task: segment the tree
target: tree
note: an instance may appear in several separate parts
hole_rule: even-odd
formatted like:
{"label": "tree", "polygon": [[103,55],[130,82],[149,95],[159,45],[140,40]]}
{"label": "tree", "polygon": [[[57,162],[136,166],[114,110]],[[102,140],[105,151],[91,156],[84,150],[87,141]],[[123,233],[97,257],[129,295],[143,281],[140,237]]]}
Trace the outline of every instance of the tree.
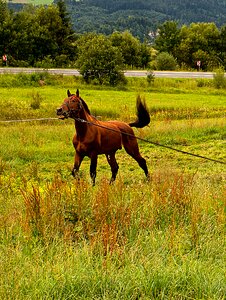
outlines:
{"label": "tree", "polygon": [[66,66],[76,60],[77,51],[76,50],[75,40],[76,36],[71,26],[69,17],[66,11],[65,3],[61,0],[57,5],[42,6],[36,7],[32,5],[26,5],[20,12],[8,12],[4,3],[0,0],[0,17],[0,50],[3,54],[6,48],[10,61],[10,64],[16,66],[42,66],[42,61],[48,61],[49,67],[57,67]]}
{"label": "tree", "polygon": [[2,26],[4,22],[7,18],[9,14],[9,13],[6,2],[2,0],[0,0],[0,23]]}
{"label": "tree", "polygon": [[140,54],[140,67],[142,68],[146,68],[148,67],[151,60],[152,50],[146,43],[142,43],[141,45]]}
{"label": "tree", "polygon": [[220,60],[225,69],[226,69],[226,25],[225,25],[221,27],[220,32],[220,43],[219,54]]}
{"label": "tree", "polygon": [[33,15],[26,11],[22,11],[11,16],[12,22],[10,25],[10,38],[7,45],[9,52],[11,56],[11,64],[15,65],[24,66],[31,65],[34,59],[33,54],[32,48],[33,50],[33,39],[32,35],[33,19]]}
{"label": "tree", "polygon": [[10,19],[9,15],[10,15],[6,2],[2,0],[0,0],[0,55],[8,51],[7,47],[8,41],[10,37],[10,28],[8,28],[8,23]]}
{"label": "tree", "polygon": [[180,43],[181,39],[180,34],[180,30],[178,27],[178,23],[174,21],[165,21],[159,28],[157,32],[157,37],[155,41],[155,48],[160,52],[166,52],[172,54],[174,57],[176,49]]}
{"label": "tree", "polygon": [[73,30],[71,21],[69,13],[67,12],[67,8],[65,3],[64,0],[57,0],[57,5],[59,16],[61,20],[60,26],[57,29],[57,35],[56,33],[57,42],[59,50],[59,54],[63,54],[68,56],[71,60],[75,59],[76,55],[76,48],[74,45],[75,40],[76,36],[74,30]]}
{"label": "tree", "polygon": [[96,81],[99,84],[107,84],[114,85],[118,83],[124,79],[124,76],[122,72],[123,66],[123,61],[122,56],[118,48],[114,47],[111,42],[106,36],[102,35],[89,34],[82,36],[78,42],[78,49],[79,53],[77,63],[79,70],[86,82]]}
{"label": "tree", "polygon": [[122,54],[125,66],[127,66],[131,68],[135,67],[138,68],[146,68],[148,65],[151,59],[151,50],[150,46],[146,43],[142,43],[129,32],[127,31],[126,31],[122,33],[118,32],[114,32],[110,37],[111,42],[112,41],[113,46],[117,47],[120,51]]}
{"label": "tree", "polygon": [[[204,70],[211,68],[219,64],[219,55],[220,33],[218,29],[214,23],[194,23],[188,26],[182,26],[180,33],[180,40],[181,40],[180,44],[177,48],[176,54],[175,54],[178,60],[179,64],[185,63],[188,67],[192,67],[192,68],[196,66],[196,61],[198,60],[202,61],[202,66]],[[200,54],[200,57],[197,55]]]}
{"label": "tree", "polygon": [[42,60],[46,56],[50,55],[51,58],[55,58],[59,53],[59,49],[57,41],[58,28],[62,27],[61,26],[61,19],[59,15],[59,11],[55,5],[51,5],[47,7],[47,8],[43,6],[39,7],[36,12],[35,16],[33,29],[34,39],[34,47],[33,49],[35,53],[36,60]]}

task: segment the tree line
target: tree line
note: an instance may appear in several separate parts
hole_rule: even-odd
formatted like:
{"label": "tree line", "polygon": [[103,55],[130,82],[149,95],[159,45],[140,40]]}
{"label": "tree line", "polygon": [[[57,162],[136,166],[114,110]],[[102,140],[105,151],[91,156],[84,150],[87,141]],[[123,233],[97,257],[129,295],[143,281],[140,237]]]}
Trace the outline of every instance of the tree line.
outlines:
{"label": "tree line", "polygon": [[[158,50],[159,53],[168,53],[174,58],[175,64],[181,68],[187,69],[191,69],[199,67],[205,71],[211,71],[216,68],[220,67],[225,68],[226,66],[226,25],[223,25],[220,29],[213,23],[193,23],[189,25],[184,25],[179,27],[177,22],[173,21],[167,21],[159,27],[154,43],[154,47]],[[197,66],[197,61],[201,65]]]}
{"label": "tree line", "polygon": [[148,32],[156,30],[159,25],[168,20],[177,20],[180,25],[201,22],[213,22],[219,27],[226,23],[226,9],[225,0],[201,0],[197,1],[183,0],[128,0],[82,0],[78,1],[74,0],[65,0],[72,17],[75,22],[73,22],[73,27],[76,32],[84,33],[88,31],[93,31],[107,35],[115,30],[122,31],[128,30],[136,37],[143,41],[148,38]]}
{"label": "tree line", "polygon": [[165,21],[157,30],[150,33],[150,41],[142,42],[128,31],[116,31],[107,35],[96,33],[88,33],[80,34],[74,31],[71,19],[64,1],[60,0],[55,4],[47,6],[25,6],[23,10],[16,12],[10,11],[4,1],[0,0],[0,53],[6,54],[9,66],[50,68],[54,67],[70,67],[79,68],[82,75],[87,82],[95,80],[99,83],[115,84],[123,79],[122,69],[146,69],[155,70],[194,69],[211,70],[221,67],[226,68],[226,24],[219,29],[214,23],[195,23],[181,26],[175,21]]}

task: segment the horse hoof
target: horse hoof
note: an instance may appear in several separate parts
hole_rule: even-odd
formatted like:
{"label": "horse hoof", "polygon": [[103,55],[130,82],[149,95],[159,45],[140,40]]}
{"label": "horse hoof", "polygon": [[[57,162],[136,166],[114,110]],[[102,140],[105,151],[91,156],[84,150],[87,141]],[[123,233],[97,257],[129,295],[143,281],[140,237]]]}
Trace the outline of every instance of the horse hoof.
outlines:
{"label": "horse hoof", "polygon": [[115,178],[111,178],[109,182],[109,185],[111,185],[115,182]]}
{"label": "horse hoof", "polygon": [[79,178],[79,177],[78,170],[77,172],[74,168],[71,173],[74,178]]}

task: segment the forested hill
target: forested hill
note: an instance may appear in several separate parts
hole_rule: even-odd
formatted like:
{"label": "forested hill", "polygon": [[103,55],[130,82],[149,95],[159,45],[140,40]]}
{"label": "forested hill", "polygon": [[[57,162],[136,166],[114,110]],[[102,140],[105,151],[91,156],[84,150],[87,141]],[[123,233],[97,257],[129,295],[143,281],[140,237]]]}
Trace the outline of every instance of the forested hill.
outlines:
{"label": "forested hill", "polygon": [[224,24],[226,24],[226,0],[139,0],[65,0],[72,18],[73,25],[76,32],[81,33],[89,31],[94,31],[100,33],[109,34],[116,30],[121,31],[128,30],[135,36],[144,39],[150,31],[155,30],[158,26],[160,24],[167,20],[175,20],[179,22],[179,24],[189,24],[193,22],[213,22],[220,27]]}

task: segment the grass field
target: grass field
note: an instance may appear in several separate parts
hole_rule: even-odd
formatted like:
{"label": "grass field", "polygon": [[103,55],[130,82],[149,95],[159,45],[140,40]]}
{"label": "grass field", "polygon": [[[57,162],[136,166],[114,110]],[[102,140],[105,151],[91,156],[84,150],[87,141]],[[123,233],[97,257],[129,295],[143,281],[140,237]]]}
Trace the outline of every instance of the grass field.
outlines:
{"label": "grass field", "polygon": [[[81,167],[79,182],[70,176],[74,152],[71,141],[74,131],[73,120],[52,120],[23,123],[1,123],[0,174],[0,299],[225,299],[226,290],[225,273],[225,165],[186,155],[139,141],[140,150],[146,159],[151,175],[151,180],[146,182],[144,175],[135,162],[121,149],[116,156],[120,167],[118,177],[114,185],[109,186],[110,171],[104,156],[98,159],[96,187],[92,188],[89,177],[89,160],[85,159]],[[220,160],[226,161],[225,142],[225,130],[226,92],[208,87],[199,88],[194,80],[156,80],[151,87],[141,80],[132,79],[126,88],[116,89],[84,85],[79,79],[59,77],[54,84],[49,78],[44,88],[28,83],[20,88],[20,79],[10,77],[14,87],[0,77],[0,98],[1,120],[55,117],[55,111],[66,96],[66,90],[80,88],[80,94],[87,103],[92,113],[104,120],[119,119],[127,122],[135,119],[135,102],[138,93],[145,98],[151,113],[151,125],[135,132],[137,136],[182,150]]]}

